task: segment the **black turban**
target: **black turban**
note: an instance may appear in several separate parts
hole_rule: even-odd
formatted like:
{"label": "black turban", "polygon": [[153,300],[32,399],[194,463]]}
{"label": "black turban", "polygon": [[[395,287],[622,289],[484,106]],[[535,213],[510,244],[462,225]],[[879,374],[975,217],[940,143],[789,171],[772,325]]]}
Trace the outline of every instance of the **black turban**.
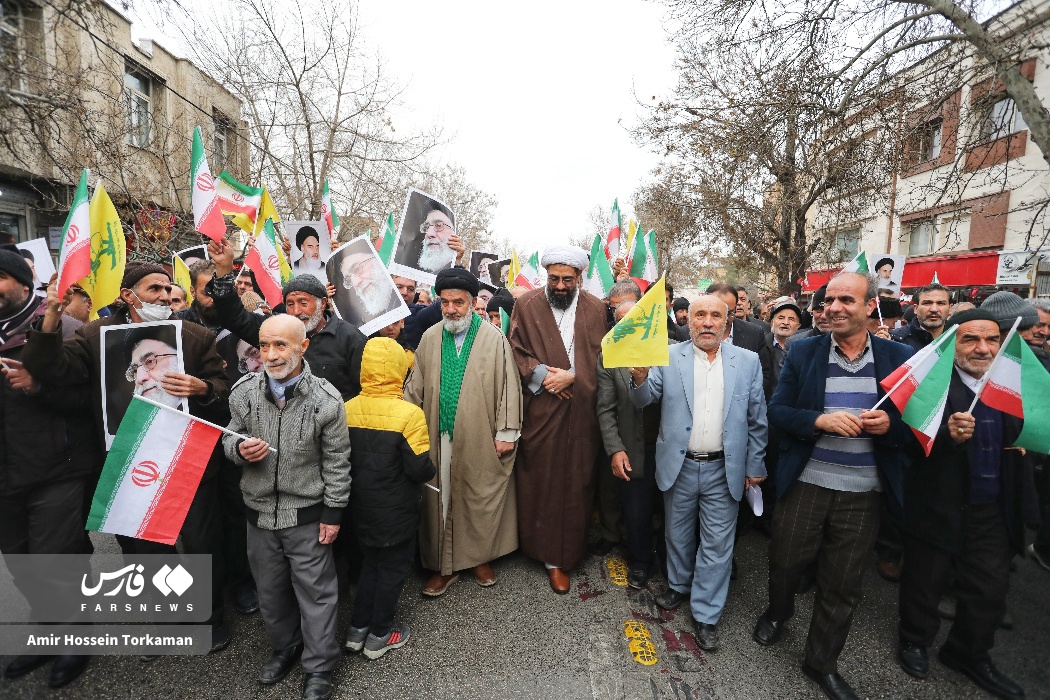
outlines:
{"label": "black turban", "polygon": [[438,272],[434,286],[436,294],[440,294],[443,290],[448,289],[467,291],[471,296],[476,297],[480,290],[480,282],[475,276],[465,269],[459,268],[449,268]]}

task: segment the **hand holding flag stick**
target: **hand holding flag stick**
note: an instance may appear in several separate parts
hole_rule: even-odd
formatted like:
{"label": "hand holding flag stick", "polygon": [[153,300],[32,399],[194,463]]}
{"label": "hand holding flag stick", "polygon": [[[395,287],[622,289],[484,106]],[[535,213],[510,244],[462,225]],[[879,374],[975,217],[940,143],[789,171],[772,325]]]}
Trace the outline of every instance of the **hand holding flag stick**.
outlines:
{"label": "hand holding flag stick", "polygon": [[[236,432],[229,429],[194,416],[189,416],[194,420],[218,430],[226,434],[234,436],[246,441],[256,439]],[[133,399],[145,402],[161,409],[172,412],[180,416],[186,416],[186,414],[179,410],[136,394],[134,394]],[[271,446],[268,446],[268,450],[276,454],[277,450]]]}
{"label": "hand holding flag stick", "polygon": [[[988,369],[981,378],[978,386],[975,392],[975,396],[969,408],[966,413],[972,415],[977,403],[980,399],[986,386],[993,376],[993,372],[1005,354],[1001,351],[996,353]],[[1006,349],[1013,337],[1016,333],[1022,318],[1018,316],[1004,340],[1000,344],[1000,350]]]}

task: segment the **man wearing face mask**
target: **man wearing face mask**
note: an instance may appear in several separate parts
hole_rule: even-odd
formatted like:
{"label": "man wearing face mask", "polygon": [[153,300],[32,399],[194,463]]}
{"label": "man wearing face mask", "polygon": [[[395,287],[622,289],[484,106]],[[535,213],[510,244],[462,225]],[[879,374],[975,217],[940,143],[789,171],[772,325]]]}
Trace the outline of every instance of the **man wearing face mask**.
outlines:
{"label": "man wearing face mask", "polygon": [[[302,275],[291,280],[283,289],[285,312],[303,321],[310,342],[305,355],[314,374],[327,380],[339,391],[345,402],[360,393],[360,370],[361,356],[366,339],[356,326],[340,319],[329,310],[326,287],[319,279],[311,275]],[[257,346],[259,341],[259,329],[266,318],[246,311],[235,289],[232,246],[227,240],[209,243],[209,254],[215,265],[215,274],[203,289],[212,302],[218,321],[245,342]]]}
{"label": "man wearing face mask", "polygon": [[[41,386],[64,387],[86,382],[91,386],[96,432],[100,447],[105,452],[105,430],[102,412],[101,331],[102,327],[166,320],[170,317],[171,279],[165,268],[153,263],[129,262],[126,266],[117,302],[118,312],[82,326],[63,343],[62,299],[57,296],[57,281],[48,286],[47,308],[43,316],[32,324],[23,355],[24,367]],[[166,373],[160,383],[166,394],[188,400],[191,415],[223,425],[229,418],[227,402],[229,390],[222,359],[216,350],[215,335],[204,327],[184,322],[181,329],[185,373]],[[186,554],[212,554],[213,581],[224,581],[225,564],[217,545],[220,536],[217,481],[215,477],[220,464],[214,452],[187,513],[180,535]],[[212,652],[223,648],[231,641],[224,625],[222,587],[216,584],[213,588]],[[174,553],[175,547],[117,535],[122,551],[135,554]],[[88,491],[93,493],[95,484],[90,484]]]}

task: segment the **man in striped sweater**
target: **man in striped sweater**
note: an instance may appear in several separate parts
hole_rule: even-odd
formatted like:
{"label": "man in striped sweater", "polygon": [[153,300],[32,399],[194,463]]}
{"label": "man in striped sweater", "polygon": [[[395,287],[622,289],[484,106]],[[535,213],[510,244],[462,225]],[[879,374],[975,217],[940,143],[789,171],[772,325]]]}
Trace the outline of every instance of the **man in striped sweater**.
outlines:
{"label": "man in striped sweater", "polygon": [[866,328],[867,318],[877,303],[875,278],[856,273],[839,273],[827,286],[824,314],[832,330],[827,334],[792,342],[768,411],[770,425],[779,431],[780,457],[776,472],[778,506],[773,518],[773,536],[770,548],[770,603],[754,630],[755,641],[768,646],[777,642],[794,610],[794,598],[802,574],[816,565],[817,591],[802,670],[832,698],[852,699],[857,696],[837,671],[837,659],[844,646],[855,609],[860,600],[863,566],[873,547],[878,530],[881,491],[885,493],[892,509],[899,513],[908,450],[918,445],[891,402],[884,402],[879,410],[871,410],[884,393],[877,384],[913,354],[910,347],[870,335]]}

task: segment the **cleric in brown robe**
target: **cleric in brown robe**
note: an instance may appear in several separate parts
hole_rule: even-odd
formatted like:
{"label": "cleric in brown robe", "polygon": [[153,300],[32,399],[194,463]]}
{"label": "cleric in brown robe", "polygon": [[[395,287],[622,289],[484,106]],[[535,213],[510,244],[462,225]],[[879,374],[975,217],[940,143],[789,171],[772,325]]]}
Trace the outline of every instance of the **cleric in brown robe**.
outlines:
{"label": "cleric in brown robe", "polygon": [[582,290],[581,274],[587,267],[587,254],[579,247],[557,246],[548,248],[540,259],[548,274],[547,287],[528,292],[517,300],[512,317],[509,338],[524,388],[524,415],[515,468],[520,549],[526,554],[545,563],[553,590],[563,595],[571,586],[566,571],[573,569],[584,556],[595,482],[594,461],[600,442],[596,413],[596,361],[606,326],[606,308],[600,300]]}

